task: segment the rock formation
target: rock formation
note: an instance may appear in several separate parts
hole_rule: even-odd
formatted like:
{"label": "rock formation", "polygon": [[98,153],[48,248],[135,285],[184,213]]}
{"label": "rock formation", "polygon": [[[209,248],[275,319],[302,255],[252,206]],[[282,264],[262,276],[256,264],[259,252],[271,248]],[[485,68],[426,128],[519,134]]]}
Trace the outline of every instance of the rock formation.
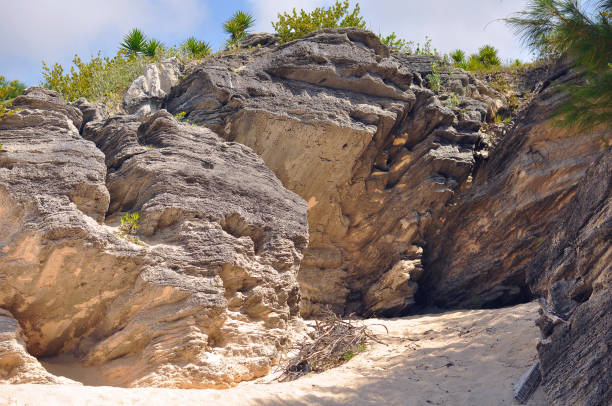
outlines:
{"label": "rock formation", "polygon": [[[546,67],[520,80],[537,94],[509,127],[493,135],[483,131],[496,113],[510,110],[506,97],[471,74],[450,68],[435,57],[391,54],[374,33],[356,29],[322,30],[279,46],[274,35],[258,34],[243,38],[238,48],[187,66],[183,73],[173,61],[151,66],[130,88],[123,102],[128,114],[109,117],[103,107],[82,100],[67,106],[54,92],[34,87],[13,101],[19,112],[0,121],[0,309],[0,380],[55,382],[32,357],[71,353],[90,365],[98,365],[109,382],[129,386],[222,387],[265,374],[289,342],[292,324],[328,305],[336,312],[386,316],[406,314],[416,302],[444,307],[497,307],[542,297],[541,340],[538,348],[544,388],[551,404],[603,404],[609,397],[611,363],[612,163],[610,130],[604,127],[592,134],[572,135],[551,125],[551,113],[566,97],[556,85],[581,79],[563,64],[551,68],[549,78],[534,86]],[[137,212],[141,215],[135,235],[119,228],[122,215]],[[171,115],[184,112],[182,122]]]}
{"label": "rock formation", "polygon": [[128,113],[140,116],[144,116],[158,111],[162,101],[167,95],[173,86],[177,85],[180,79],[181,71],[179,61],[175,58],[170,58],[157,63],[150,64],[145,67],[143,75],[139,76],[131,85],[126,92],[123,99],[123,107]]}
{"label": "rock formation", "polygon": [[[179,123],[163,110],[141,122],[134,116],[118,116],[85,124],[81,138],[82,111],[63,103],[55,92],[40,88],[31,88],[13,102],[22,110],[0,122],[0,190],[1,208],[0,307],[9,311],[22,327],[29,353],[38,357],[71,352],[90,365],[99,365],[110,383],[129,386],[221,387],[265,374],[276,360],[278,351],[287,345],[288,328],[298,313],[299,294],[295,276],[307,241],[306,203],[294,193],[286,190],[255,153],[240,144],[224,142],[209,130]],[[123,212],[142,213],[137,235],[123,235],[117,226]],[[96,107],[80,102],[84,110]]]}
{"label": "rock formation", "polygon": [[[404,260],[414,261],[417,270],[424,227],[431,221],[431,213],[445,204],[455,190],[470,174],[478,152],[486,143],[486,136],[478,131],[482,122],[506,104],[502,95],[463,72],[445,73],[446,92],[439,98],[426,86],[430,80],[426,75],[439,60],[431,57],[393,57],[375,34],[357,29],[320,30],[301,39],[271,48],[257,48],[208,59],[194,69],[171,92],[163,105],[173,113],[185,112],[188,121],[207,126],[227,139],[248,145],[256,151],[287,187],[308,201],[310,243],[299,272],[303,301],[302,315],[312,315],[322,305],[329,305],[339,313],[396,314],[406,311],[412,305],[418,272],[412,272],[410,277],[395,275]],[[449,99],[451,93],[457,93],[462,101],[454,105]]]}
{"label": "rock formation", "polygon": [[27,383],[50,384],[79,384],[64,377],[57,377],[47,372],[37,359],[28,353],[26,349],[23,333],[18,323],[7,310],[0,309],[0,384],[16,384]]}
{"label": "rock formation", "polygon": [[539,323],[544,339],[538,347],[545,391],[551,404],[601,404],[609,398],[612,360],[610,356],[612,301],[610,281],[612,270],[612,157],[610,150],[602,149],[602,140],[612,141],[612,132],[604,128],[589,134],[575,134],[553,127],[551,116],[553,111],[565,97],[558,85],[580,79],[563,64],[555,67],[532,102],[517,120],[517,124],[475,172],[473,182],[463,187],[436,216],[436,223],[431,223],[426,235],[424,275],[421,281],[423,299],[444,307],[488,307],[501,306],[540,296],[548,303]]}

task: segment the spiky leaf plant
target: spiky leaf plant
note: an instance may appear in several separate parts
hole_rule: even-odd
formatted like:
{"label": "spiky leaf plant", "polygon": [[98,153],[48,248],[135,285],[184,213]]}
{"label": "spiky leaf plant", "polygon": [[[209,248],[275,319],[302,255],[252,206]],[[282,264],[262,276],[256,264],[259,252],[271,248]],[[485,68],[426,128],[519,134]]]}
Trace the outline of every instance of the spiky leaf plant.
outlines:
{"label": "spiky leaf plant", "polygon": [[123,37],[123,41],[120,45],[121,50],[128,55],[133,56],[139,54],[144,53],[147,45],[146,37],[144,33],[137,28],[135,28]]}
{"label": "spiky leaf plant", "polygon": [[460,49],[456,49],[456,50],[449,54],[452,59],[454,65],[463,69],[466,69],[467,65],[465,52]]}
{"label": "spiky leaf plant", "polygon": [[205,42],[197,40],[196,38],[192,36],[186,40],[183,44],[183,49],[192,57],[196,58],[200,58],[209,55],[212,51],[212,50],[209,44]]}
{"label": "spiky leaf plant", "polygon": [[151,39],[146,42],[143,52],[144,55],[150,58],[154,58],[163,48],[163,44],[159,41],[155,39]]}
{"label": "spiky leaf plant", "polygon": [[501,65],[501,62],[497,54],[497,49],[490,45],[485,45],[479,49],[478,56],[479,60],[485,68],[488,68]]}
{"label": "spiky leaf plant", "polygon": [[237,11],[232,17],[223,23],[223,28],[226,33],[230,34],[230,38],[229,42],[234,43],[245,36],[249,29],[254,25],[255,21],[253,16],[243,11]]}
{"label": "spiky leaf plant", "polygon": [[[557,123],[564,127],[584,131],[591,130],[602,125],[610,126],[612,122],[612,0],[596,0],[588,2],[575,0],[530,0],[526,9],[506,19],[526,45],[543,56],[557,57],[562,55],[567,56],[576,69],[584,75],[582,83],[565,86],[567,101],[557,111],[559,119]],[[591,5],[590,10],[585,7]]]}

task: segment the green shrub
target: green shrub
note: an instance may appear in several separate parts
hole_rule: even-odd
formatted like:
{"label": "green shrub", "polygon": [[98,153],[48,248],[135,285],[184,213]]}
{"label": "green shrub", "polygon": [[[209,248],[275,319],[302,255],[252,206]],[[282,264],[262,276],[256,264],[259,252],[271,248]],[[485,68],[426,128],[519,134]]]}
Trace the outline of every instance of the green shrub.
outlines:
{"label": "green shrub", "polygon": [[230,38],[227,42],[227,45],[230,46],[234,44],[239,40],[245,36],[250,28],[254,25],[255,21],[252,15],[249,14],[242,11],[237,11],[232,17],[223,23],[223,28],[226,33],[230,34]]}
{"label": "green shrub", "polygon": [[485,68],[489,68],[495,66],[500,66],[501,62],[497,54],[497,49],[490,45],[485,45],[479,49],[478,57],[480,61],[485,67]]}
{"label": "green shrub", "polygon": [[432,68],[432,73],[428,74],[426,77],[428,83],[431,90],[438,92],[441,88],[441,81],[440,68],[438,63],[434,62],[433,62],[431,66]]}
{"label": "green shrub", "polygon": [[425,36],[425,41],[423,45],[421,46],[422,45],[418,42],[415,50],[415,54],[418,55],[434,56],[438,56],[439,54],[438,50],[436,48],[432,48],[431,42],[431,38],[427,36]]}
{"label": "green shrub", "polygon": [[342,1],[336,0],[335,4],[327,9],[323,8],[317,8],[309,14],[302,9],[298,15],[295,7],[291,13],[278,14],[278,21],[271,24],[280,38],[281,43],[287,42],[295,39],[300,38],[309,33],[320,29],[327,28],[350,27],[365,28],[366,23],[360,15],[360,8],[357,2],[352,12],[349,12],[349,0]]}
{"label": "green shrub", "polygon": [[212,50],[209,44],[205,42],[197,40],[196,38],[192,36],[185,41],[181,47],[187,55],[188,57],[193,58],[201,58],[207,56],[211,54]]}
{"label": "green shrub", "polygon": [[449,54],[452,60],[454,66],[464,69],[467,69],[467,65],[466,56],[465,52],[459,49],[457,49]]}
{"label": "green shrub", "polygon": [[25,84],[17,80],[15,80],[8,82],[4,76],[0,76],[0,101],[12,99],[22,94],[26,88]]}
{"label": "green shrub", "polygon": [[119,106],[124,93],[135,79],[142,74],[145,66],[153,60],[142,55],[133,55],[128,58],[124,58],[120,51],[114,58],[101,57],[100,52],[88,62],[84,61],[76,54],[70,72],[66,72],[60,64],[56,63],[50,68],[43,60],[43,70],[44,86],[60,93],[65,100],[70,102],[82,97],[94,102],[100,102],[107,103],[111,109]]}
{"label": "green shrub", "polygon": [[142,52],[144,55],[150,58],[155,58],[155,57],[160,55],[164,48],[163,44],[159,41],[154,39],[151,39],[146,42],[144,50]]}
{"label": "green shrub", "polygon": [[0,76],[0,120],[6,116],[14,114],[18,110],[11,110],[10,108],[12,104],[12,99],[22,94],[26,87],[22,82],[15,80],[8,82],[4,76]]}
{"label": "green shrub", "polygon": [[456,93],[452,92],[449,96],[447,100],[448,107],[453,108],[457,107],[460,105],[461,101],[459,97]]}
{"label": "green shrub", "polygon": [[396,37],[398,36],[393,32],[385,37],[379,34],[380,41],[385,44],[391,51],[397,51],[395,52],[413,54],[412,47],[415,43],[412,41],[407,41],[403,39]]}
{"label": "green shrub", "polygon": [[140,212],[127,212],[121,219],[120,231],[126,235],[134,235],[139,227],[138,222],[140,218]]}
{"label": "green shrub", "polygon": [[491,45],[485,45],[480,48],[478,54],[474,54],[470,55],[466,63],[465,69],[471,71],[476,71],[491,70],[499,68],[501,64],[501,62],[497,54],[498,51]]}

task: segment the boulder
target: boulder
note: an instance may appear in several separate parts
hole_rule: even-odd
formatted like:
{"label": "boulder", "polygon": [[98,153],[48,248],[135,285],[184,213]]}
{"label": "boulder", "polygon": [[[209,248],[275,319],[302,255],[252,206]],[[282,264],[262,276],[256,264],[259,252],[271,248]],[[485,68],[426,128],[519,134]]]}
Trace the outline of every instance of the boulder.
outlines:
{"label": "boulder", "polygon": [[[3,254],[0,258],[0,308],[8,310],[21,326],[29,354],[43,358],[67,352],[88,365],[96,365],[108,382],[120,386],[223,387],[266,374],[288,344],[292,325],[297,322],[299,296],[296,275],[307,241],[306,202],[283,186],[255,153],[243,145],[225,142],[207,129],[178,122],[163,110],[141,122],[136,116],[120,116],[101,121],[89,121],[79,135],[81,111],[62,103],[56,93],[33,87],[18,101],[22,110],[0,122],[0,232]],[[127,212],[141,214],[136,234],[127,234],[118,220]]]}
{"label": "boulder", "polygon": [[124,96],[123,101],[123,107],[128,113],[143,116],[153,113],[159,110],[162,100],[180,80],[181,73],[178,58],[171,58],[158,62],[147,65],[144,70],[144,74],[138,77],[130,86]]}

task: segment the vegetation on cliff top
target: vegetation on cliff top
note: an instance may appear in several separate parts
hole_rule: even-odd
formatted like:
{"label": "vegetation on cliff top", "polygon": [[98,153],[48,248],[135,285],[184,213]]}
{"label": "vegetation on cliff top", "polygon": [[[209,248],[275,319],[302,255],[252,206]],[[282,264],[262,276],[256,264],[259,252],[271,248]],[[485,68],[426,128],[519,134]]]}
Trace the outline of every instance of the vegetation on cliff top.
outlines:
{"label": "vegetation on cliff top", "polygon": [[365,20],[360,15],[360,8],[357,2],[353,10],[349,12],[349,0],[342,1],[336,0],[335,4],[328,8],[323,8],[319,7],[309,13],[301,9],[299,15],[295,8],[289,13],[278,14],[278,21],[272,23],[273,27],[280,38],[281,43],[287,42],[295,39],[300,38],[309,33],[320,29],[329,28],[352,27],[365,28],[366,24]]}

